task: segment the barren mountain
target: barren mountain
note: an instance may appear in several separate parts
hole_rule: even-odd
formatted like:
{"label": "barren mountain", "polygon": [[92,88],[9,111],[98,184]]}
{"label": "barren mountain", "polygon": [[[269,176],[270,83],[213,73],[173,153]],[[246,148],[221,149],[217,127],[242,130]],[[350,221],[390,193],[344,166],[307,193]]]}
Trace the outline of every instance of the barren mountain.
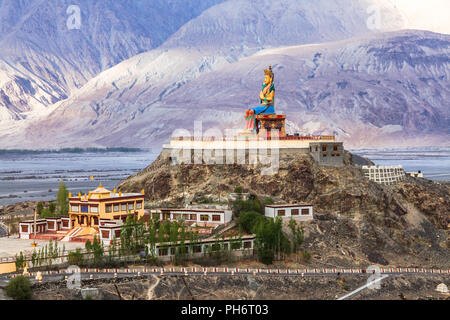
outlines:
{"label": "barren mountain", "polygon": [[272,63],[275,74],[277,112],[285,112],[293,130],[305,134],[334,134],[349,147],[371,147],[445,145],[449,142],[450,116],[449,112],[450,88],[449,78],[450,62],[449,54],[450,36],[421,31],[399,31],[322,44],[294,46],[263,50],[233,63],[220,56],[209,56],[199,49],[160,49],[134,57],[104,72],[87,84],[44,120],[31,125],[22,139],[27,144],[40,148],[52,143],[65,146],[82,145],[132,146],[160,147],[176,129],[186,129],[191,131],[195,120],[203,120],[203,130],[214,127],[221,129],[228,127],[243,128],[242,114],[245,109],[256,104],[263,69]]}
{"label": "barren mountain", "polygon": [[[0,147],[41,147],[83,144],[81,137],[86,134],[91,137],[89,144],[96,145],[117,144],[125,125],[139,126],[135,120],[140,118],[140,112],[164,100],[166,96],[183,88],[186,83],[209,71],[216,70],[265,48],[339,40],[380,30],[368,29],[369,7],[375,3],[382,16],[381,30],[396,30],[402,25],[398,10],[386,0],[296,1],[292,0],[272,1],[229,0],[224,2],[216,0],[196,2],[163,1],[153,2],[141,1],[124,4],[103,1],[81,3],[82,22],[80,30],[67,30],[66,24],[68,17],[65,11],[69,4],[58,2],[51,11],[46,1],[24,2],[19,11],[6,4],[4,12],[11,12],[19,17],[19,22],[10,20],[11,27],[3,41],[4,50],[0,52],[0,58],[8,57],[4,64],[10,66],[0,78],[4,79],[2,118],[20,120],[26,117],[42,117],[56,109],[54,113],[28,130],[29,137],[23,135],[23,128],[29,121],[3,121],[1,128],[4,134]],[[134,57],[98,75],[79,90],[75,90],[98,73],[133,55],[157,47],[156,49]],[[51,131],[52,139],[33,139],[45,130]],[[115,138],[108,143],[103,133],[114,134]],[[114,129],[105,130],[111,122],[117,123]],[[126,139],[119,144],[130,144],[133,140]],[[140,138],[148,138],[148,134],[142,133]],[[85,133],[77,132],[81,127]],[[7,54],[14,51],[12,58]]]}
{"label": "barren mountain", "polygon": [[18,120],[45,113],[46,108],[68,97],[73,90],[80,87],[97,74],[134,55],[157,47],[184,24],[212,5],[219,3],[224,0],[155,0],[113,1],[101,0],[95,1],[83,0],[75,2],[80,14],[79,26],[72,28],[73,22],[77,17],[77,11],[69,7],[75,4],[67,0],[24,0],[18,1],[0,0],[0,31],[2,35],[0,42],[0,126],[8,120]]}

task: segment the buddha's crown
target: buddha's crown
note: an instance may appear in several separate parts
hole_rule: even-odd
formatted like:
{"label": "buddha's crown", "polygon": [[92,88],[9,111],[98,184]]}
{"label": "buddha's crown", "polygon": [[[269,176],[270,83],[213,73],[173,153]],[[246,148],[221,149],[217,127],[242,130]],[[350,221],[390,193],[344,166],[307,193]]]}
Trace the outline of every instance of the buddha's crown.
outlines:
{"label": "buddha's crown", "polygon": [[269,65],[269,69],[264,69],[264,70],[265,75],[269,75],[272,79],[274,76],[274,74],[273,74],[271,65]]}

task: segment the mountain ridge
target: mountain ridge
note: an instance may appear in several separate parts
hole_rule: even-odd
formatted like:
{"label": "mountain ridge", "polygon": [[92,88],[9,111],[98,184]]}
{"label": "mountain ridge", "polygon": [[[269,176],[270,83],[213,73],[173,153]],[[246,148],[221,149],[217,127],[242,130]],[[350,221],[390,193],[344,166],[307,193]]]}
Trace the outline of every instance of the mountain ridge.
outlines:
{"label": "mountain ridge", "polygon": [[[87,136],[96,136],[95,127],[102,128],[102,121],[117,120],[114,132],[107,132],[98,140],[100,144],[115,143],[119,146],[141,139],[154,139],[159,143],[164,143],[176,128],[191,129],[194,120],[202,120],[205,128],[217,126],[222,130],[227,127],[242,128],[241,114],[248,105],[256,104],[262,69],[273,62],[277,90],[276,110],[285,112],[294,127],[304,134],[335,134],[352,147],[387,146],[405,146],[412,142],[418,146],[432,145],[445,143],[448,132],[449,114],[446,102],[450,94],[448,67],[450,63],[448,56],[450,36],[430,32],[406,30],[379,34],[324,44],[296,46],[264,50],[218,69],[198,76],[159,100],[142,103],[148,96],[145,88],[134,107],[123,104],[120,99],[100,100],[106,108],[109,118],[98,117],[98,124],[91,124],[97,116],[89,100],[78,114],[86,116],[88,111],[95,117],[89,117],[78,127],[83,128],[89,125]],[[57,121],[50,126],[55,129],[58,123],[63,127],[68,123],[59,116],[47,119]],[[36,127],[29,129],[30,135],[35,135],[38,131]],[[393,144],[385,139],[390,137],[396,137]],[[125,117],[117,117],[115,112],[122,112]],[[64,113],[65,108],[60,108],[56,113]],[[154,147],[147,142],[138,144]],[[72,129],[62,130],[72,134]],[[352,136],[359,137],[357,143]],[[423,122],[418,121],[420,114]],[[61,134],[54,131],[51,135]],[[189,109],[189,116],[184,115]]]}

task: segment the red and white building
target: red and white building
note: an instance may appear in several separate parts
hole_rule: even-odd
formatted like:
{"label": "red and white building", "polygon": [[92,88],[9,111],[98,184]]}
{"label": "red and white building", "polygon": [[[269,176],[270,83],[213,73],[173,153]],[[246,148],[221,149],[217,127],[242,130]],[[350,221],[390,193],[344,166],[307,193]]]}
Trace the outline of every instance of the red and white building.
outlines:
{"label": "red and white building", "polygon": [[276,204],[272,205],[265,205],[265,217],[275,218],[280,217],[284,219],[290,219],[292,218],[299,221],[305,221],[313,219],[313,206],[309,204]]}
{"label": "red and white building", "polygon": [[167,220],[174,221],[184,221],[185,223],[194,224],[201,226],[211,225],[216,226],[229,223],[232,217],[232,210],[210,209],[196,208],[190,209],[184,208],[180,209],[166,208],[162,208],[160,209],[155,209],[151,210],[150,214],[152,219],[158,218],[161,221]]}
{"label": "red and white building", "polygon": [[99,231],[100,241],[104,244],[109,245],[113,243],[114,237],[118,241],[120,241],[121,228],[123,224],[123,220],[114,220],[100,219],[99,224]]}
{"label": "red and white building", "polygon": [[[59,231],[69,231],[71,228],[71,222],[69,217],[57,217],[53,218],[45,218],[36,220],[36,235],[45,233],[48,234],[56,233]],[[19,223],[19,238],[25,239],[29,239],[33,238],[34,232],[34,220],[32,219],[30,220],[26,220]]]}

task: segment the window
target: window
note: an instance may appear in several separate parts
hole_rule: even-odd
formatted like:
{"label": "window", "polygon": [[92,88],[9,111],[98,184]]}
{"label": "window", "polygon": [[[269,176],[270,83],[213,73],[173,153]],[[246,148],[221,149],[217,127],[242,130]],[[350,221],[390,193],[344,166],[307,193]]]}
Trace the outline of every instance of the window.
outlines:
{"label": "window", "polygon": [[122,203],[121,206],[121,211],[127,211],[127,204],[126,203]]}
{"label": "window", "polygon": [[160,248],[159,251],[159,256],[167,256],[168,254],[168,249],[166,248]]}
{"label": "window", "polygon": [[142,209],[142,201],[138,201],[137,203],[136,201],[136,209]]}
{"label": "window", "polygon": [[106,213],[111,213],[112,211],[112,205],[110,204],[106,204]]}
{"label": "window", "polygon": [[128,203],[128,209],[130,210],[134,210],[134,203]]}
{"label": "window", "polygon": [[285,216],[285,210],[278,210],[278,216]]}
{"label": "window", "polygon": [[196,221],[197,219],[197,214],[190,214],[190,220],[192,220]]}
{"label": "window", "polygon": [[176,253],[176,248],[170,248],[170,255],[175,255]]}
{"label": "window", "polygon": [[299,209],[292,209],[291,211],[291,215],[299,215]]}
{"label": "window", "polygon": [[99,211],[98,210],[98,206],[90,206],[90,212],[93,213],[98,213]]}
{"label": "window", "polygon": [[81,206],[81,212],[86,213],[88,213],[88,206]]}
{"label": "window", "polygon": [[212,221],[220,221],[221,219],[220,215],[213,215],[212,217]]}
{"label": "window", "polygon": [[334,145],[333,146],[333,151],[338,151],[338,145],[336,144]]}
{"label": "window", "polygon": [[203,221],[209,221],[209,215],[200,215],[200,220]]}
{"label": "window", "polygon": [[108,230],[102,230],[102,238],[105,239],[109,239],[110,231]]}
{"label": "window", "polygon": [[244,242],[243,244],[245,249],[248,249],[252,247],[252,242],[250,241],[244,241]]}
{"label": "window", "polygon": [[318,151],[318,147],[319,146],[315,145],[315,151]]}
{"label": "window", "polygon": [[119,212],[119,205],[118,204],[114,204],[113,208],[114,212]]}
{"label": "window", "polygon": [[194,245],[192,249],[193,253],[200,253],[202,250],[201,245]]}
{"label": "window", "polygon": [[238,241],[233,242],[231,243],[231,247],[233,250],[240,249],[242,245],[242,243]]}
{"label": "window", "polygon": [[28,225],[23,225],[22,227],[21,225],[22,231],[22,232],[27,233],[28,231]]}
{"label": "window", "polygon": [[48,221],[47,223],[48,229],[54,229],[54,221]]}
{"label": "window", "polygon": [[215,244],[213,244],[212,247],[212,251],[220,251],[221,247],[219,243]]}
{"label": "window", "polygon": [[118,239],[120,239],[121,230],[115,230],[115,237]]}
{"label": "window", "polygon": [[327,151],[327,146],[326,145],[322,145],[322,151]]}
{"label": "window", "polygon": [[228,250],[229,246],[228,243],[224,243],[223,245],[223,249],[226,250]]}
{"label": "window", "polygon": [[309,209],[302,209],[301,212],[302,215],[309,215]]}
{"label": "window", "polygon": [[71,207],[71,211],[76,212],[80,211],[79,210],[79,206],[72,205]]}
{"label": "window", "polygon": [[183,219],[185,220],[189,220],[189,214],[183,214]]}

